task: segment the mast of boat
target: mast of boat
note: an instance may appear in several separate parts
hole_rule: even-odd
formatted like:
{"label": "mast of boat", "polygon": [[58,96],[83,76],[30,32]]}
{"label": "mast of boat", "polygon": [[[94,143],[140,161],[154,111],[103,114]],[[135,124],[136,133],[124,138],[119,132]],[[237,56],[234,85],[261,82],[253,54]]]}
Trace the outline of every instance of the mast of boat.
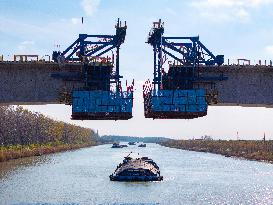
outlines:
{"label": "mast of boat", "polygon": [[124,158],[128,158],[132,152],[131,150],[131,152]]}

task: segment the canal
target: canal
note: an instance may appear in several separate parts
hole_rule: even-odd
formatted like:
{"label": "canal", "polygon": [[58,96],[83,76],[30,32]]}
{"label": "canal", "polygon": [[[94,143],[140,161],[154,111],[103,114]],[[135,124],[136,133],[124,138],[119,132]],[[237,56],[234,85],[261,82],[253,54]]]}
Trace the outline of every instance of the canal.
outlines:
{"label": "canal", "polygon": [[[39,205],[44,204],[48,205],[107,204],[150,204],[240,204],[273,204],[273,165],[265,163],[224,157],[219,155],[186,151],[165,147],[155,144],[147,144],[147,148],[140,148],[133,146],[121,149],[110,149],[111,145],[105,145],[43,156],[26,158],[0,163],[0,204],[7,205],[11,204],[22,205]],[[164,179],[162,182],[147,182],[135,183],[110,181],[109,176],[122,159],[133,150],[135,156],[147,156],[153,159],[159,166]]]}

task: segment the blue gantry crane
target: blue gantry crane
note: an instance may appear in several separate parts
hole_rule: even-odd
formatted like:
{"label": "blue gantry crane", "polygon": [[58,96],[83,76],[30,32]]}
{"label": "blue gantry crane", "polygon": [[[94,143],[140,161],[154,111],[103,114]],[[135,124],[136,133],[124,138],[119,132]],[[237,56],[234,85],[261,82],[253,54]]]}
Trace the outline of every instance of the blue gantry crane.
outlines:
{"label": "blue gantry crane", "polygon": [[154,22],[151,30],[149,33],[147,43],[153,47],[154,59],[154,76],[152,82],[146,81],[143,87],[144,107],[144,113],[146,118],[163,119],[191,119],[207,115],[208,104],[217,103],[217,90],[215,90],[215,82],[221,80],[226,80],[227,78],[222,75],[218,76],[204,76],[200,75],[200,69],[208,68],[211,66],[221,66],[224,62],[224,55],[215,55],[200,42],[199,36],[191,37],[167,37],[163,36],[164,32],[164,23],[159,20],[158,22]]}
{"label": "blue gantry crane", "polygon": [[74,89],[71,94],[72,114],[72,119],[77,120],[126,120],[132,118],[133,96],[133,90],[132,86],[127,87],[127,91],[122,91],[121,83],[120,79],[122,78],[119,71],[119,52],[121,44],[123,44],[125,40],[127,26],[125,21],[123,26],[119,18],[116,27],[116,35],[97,35],[79,34],[78,39],[62,52],[58,51],[54,51],[52,57],[53,60],[61,65],[70,62],[82,62],[82,69],[80,72],[58,73],[53,73],[51,77],[60,78],[67,81],[77,81],[82,83],[85,85],[79,89]]}

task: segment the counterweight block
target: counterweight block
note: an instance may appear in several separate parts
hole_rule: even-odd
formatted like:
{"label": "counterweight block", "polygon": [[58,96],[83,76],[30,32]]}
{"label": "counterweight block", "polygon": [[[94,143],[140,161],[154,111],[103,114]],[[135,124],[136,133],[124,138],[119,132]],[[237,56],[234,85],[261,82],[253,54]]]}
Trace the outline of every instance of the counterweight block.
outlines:
{"label": "counterweight block", "polygon": [[207,115],[207,111],[208,105],[206,101],[206,94],[204,89],[193,89],[189,90],[157,90],[159,91],[152,90],[144,96],[144,112],[146,118],[161,119],[192,119],[205,116]]}
{"label": "counterweight block", "polygon": [[72,98],[72,119],[75,120],[127,120],[132,118],[133,92],[121,92],[115,93],[111,91],[88,91],[80,90],[78,91],[73,91]]}

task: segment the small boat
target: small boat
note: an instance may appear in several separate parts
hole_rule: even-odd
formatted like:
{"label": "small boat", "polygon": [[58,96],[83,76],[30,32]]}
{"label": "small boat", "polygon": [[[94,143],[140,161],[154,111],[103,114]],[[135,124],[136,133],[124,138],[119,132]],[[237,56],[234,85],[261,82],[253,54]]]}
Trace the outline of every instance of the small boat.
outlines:
{"label": "small boat", "polygon": [[123,148],[123,145],[121,145],[118,143],[113,143],[112,147],[110,148]]}
{"label": "small boat", "polygon": [[129,156],[131,153],[129,155],[124,158],[123,162],[119,164],[113,174],[112,173],[109,177],[111,181],[159,181],[163,180],[163,176],[160,175],[159,167],[158,166],[153,160],[146,157],[138,158],[134,159]]}
{"label": "small boat", "polygon": [[137,146],[139,147],[146,147],[146,144],[141,144],[139,145]]}
{"label": "small boat", "polygon": [[134,142],[130,142],[127,144],[132,145],[136,145],[136,143]]}

